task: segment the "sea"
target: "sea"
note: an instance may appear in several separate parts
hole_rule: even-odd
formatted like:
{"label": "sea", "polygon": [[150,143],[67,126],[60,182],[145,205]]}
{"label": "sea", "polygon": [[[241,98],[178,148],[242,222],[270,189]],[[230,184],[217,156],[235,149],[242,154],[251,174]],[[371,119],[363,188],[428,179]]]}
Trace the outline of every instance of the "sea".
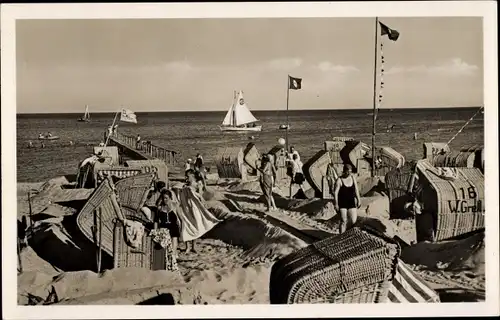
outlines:
{"label": "sea", "polygon": [[[233,133],[221,132],[219,127],[227,111],[215,112],[136,112],[138,124],[118,122],[118,131],[124,134],[135,136],[139,133],[143,140],[150,140],[153,144],[180,152],[179,159],[180,165],[189,158],[194,158],[197,153],[201,153],[207,165],[215,170],[215,158],[220,148],[235,147],[244,147],[250,142],[254,143],[260,152],[268,151],[277,144],[279,138],[285,138],[285,131],[279,129],[280,124],[286,124],[286,117],[282,111],[253,111],[254,115],[260,120],[263,127],[261,133]],[[90,123],[76,121],[82,114],[17,114],[16,134],[17,138],[17,182],[42,182],[60,175],[76,174],[78,163],[89,156],[93,151],[93,147],[103,141],[104,133],[113,120],[114,113],[92,113]],[[447,142],[480,109],[477,107],[463,108],[381,109],[378,113],[376,124],[376,146],[389,146],[405,156],[406,160],[415,160],[423,158],[423,142]],[[289,145],[298,150],[304,163],[324,147],[324,142],[335,137],[351,137],[371,145],[372,127],[372,110],[349,109],[347,110],[291,110],[288,114],[290,129],[288,133]],[[480,146],[484,144],[484,115],[480,112],[450,144],[451,150],[465,147]],[[50,132],[61,139],[53,141],[44,141],[45,147],[41,149],[41,143],[37,138],[39,134]],[[28,148],[30,140],[35,148]],[[416,132],[418,139],[413,139]],[[392,126],[392,130],[386,130]]]}

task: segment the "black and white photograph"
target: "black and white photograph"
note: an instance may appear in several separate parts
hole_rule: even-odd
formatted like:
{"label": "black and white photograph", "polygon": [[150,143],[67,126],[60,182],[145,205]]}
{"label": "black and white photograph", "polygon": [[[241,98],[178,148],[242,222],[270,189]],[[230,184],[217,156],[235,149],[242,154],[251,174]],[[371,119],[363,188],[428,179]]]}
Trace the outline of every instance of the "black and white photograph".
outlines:
{"label": "black and white photograph", "polygon": [[[498,99],[496,2],[485,1],[427,2],[282,3],[30,4],[1,4],[2,108],[2,280],[5,319],[103,317],[129,318],[229,316],[248,317],[412,315],[498,315],[498,262]],[[82,307],[72,313],[60,306]]]}

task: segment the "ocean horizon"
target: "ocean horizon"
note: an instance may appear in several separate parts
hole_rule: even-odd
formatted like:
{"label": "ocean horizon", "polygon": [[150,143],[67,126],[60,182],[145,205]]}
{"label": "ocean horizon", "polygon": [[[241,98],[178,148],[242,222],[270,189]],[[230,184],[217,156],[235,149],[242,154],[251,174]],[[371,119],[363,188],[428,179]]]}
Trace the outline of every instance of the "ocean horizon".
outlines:
{"label": "ocean horizon", "polygon": [[[457,107],[451,106],[449,107],[405,107],[383,108],[379,109],[379,112],[392,112],[396,110],[400,111],[404,110],[406,112],[418,112],[422,110],[433,110],[437,111],[452,110],[476,110],[482,106],[473,106]],[[228,109],[222,110],[188,110],[158,111],[154,110],[144,111],[137,111],[130,107],[124,107],[134,111],[137,115],[160,114],[181,114],[204,113],[210,114],[217,113],[226,113]],[[372,112],[374,108],[348,108],[326,109],[327,108],[319,109],[289,109],[287,113],[320,112]],[[27,117],[39,115],[59,117],[57,116],[71,116],[83,114],[84,108],[82,108],[82,111],[68,112],[17,112],[16,117]],[[286,109],[268,109],[264,110],[260,109],[255,110],[251,109],[251,113],[260,114],[273,113],[278,112],[286,114]],[[122,108],[120,108],[115,111],[94,111],[90,110],[92,115],[103,116],[114,116]]]}
{"label": "ocean horizon", "polygon": [[[266,152],[276,145],[279,138],[285,137],[285,132],[278,127],[286,122],[286,110],[258,110],[253,112],[263,127],[262,132],[246,133],[233,133],[221,132],[219,127],[227,111],[140,112],[136,112],[138,124],[117,121],[119,132],[133,136],[140,134],[143,140],[150,140],[153,144],[179,152],[179,165],[200,152],[209,166],[215,171],[215,158],[220,148],[235,147],[244,148],[249,142],[253,142],[260,152]],[[17,114],[16,126],[17,146],[17,182],[40,182],[57,176],[76,173],[78,163],[90,155],[94,147],[103,141],[104,133],[113,120],[115,112],[91,113],[91,123],[76,121],[83,113]],[[459,108],[426,108],[380,109],[377,117],[376,128],[376,146],[388,146],[403,154],[407,160],[422,159],[423,142],[446,142],[478,111],[478,107],[461,107]],[[322,109],[320,110],[289,110],[288,117],[290,125],[289,144],[295,146],[299,152],[304,163],[323,148],[324,142],[336,136],[346,136],[371,144],[372,122],[372,109]],[[484,145],[484,114],[478,113],[474,119],[450,145],[451,149]],[[44,141],[45,147],[41,149],[41,143],[37,138],[39,133],[48,133],[59,136],[60,140]],[[27,148],[30,141],[34,144],[35,148]],[[391,132],[386,130],[389,126],[394,126]],[[413,139],[416,132],[417,140]]]}

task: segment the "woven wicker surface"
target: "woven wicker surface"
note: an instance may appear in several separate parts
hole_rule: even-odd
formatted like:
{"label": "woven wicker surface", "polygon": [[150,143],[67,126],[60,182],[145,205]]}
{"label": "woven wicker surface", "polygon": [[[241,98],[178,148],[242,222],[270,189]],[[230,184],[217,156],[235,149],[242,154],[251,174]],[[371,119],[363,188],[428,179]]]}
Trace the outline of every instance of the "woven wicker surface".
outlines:
{"label": "woven wicker surface", "polygon": [[334,141],[325,141],[324,146],[325,150],[329,152],[330,158],[330,160],[334,168],[338,173],[342,172],[344,162],[341,157],[340,155],[340,151],[345,147],[345,141],[343,140],[336,140]]}
{"label": "woven wicker surface", "polygon": [[315,155],[303,164],[303,172],[305,177],[307,181],[317,194],[322,194],[323,186],[323,177],[326,176],[327,168],[330,161],[330,153],[325,150],[321,150]]}
{"label": "woven wicker surface", "polygon": [[392,148],[390,147],[383,147],[379,149],[379,154],[383,162],[387,164],[388,166],[397,168],[402,167],[405,163],[405,157],[401,154]]}
{"label": "woven wicker surface", "polygon": [[475,159],[475,151],[470,151],[454,151],[441,155],[435,155],[433,159],[433,165],[436,167],[466,167],[470,168],[474,167]]}
{"label": "woven wicker surface", "polygon": [[[113,221],[118,217],[123,218],[119,209],[114,192],[112,182],[110,179],[106,179],[93,193],[82,209],[78,214],[77,219],[77,225],[86,238],[93,242],[94,242],[94,236],[92,230],[95,224],[94,216],[97,209],[101,209],[102,227],[103,225],[102,236],[102,249],[110,255],[113,255]],[[97,226],[99,226],[99,221],[97,218]]]}
{"label": "woven wicker surface", "polygon": [[118,181],[115,185],[119,198],[119,202],[122,207],[126,207],[135,211],[139,211],[145,203],[148,193],[153,184],[155,173],[143,173]]}
{"label": "woven wicker surface", "polygon": [[149,173],[151,172],[156,174],[155,180],[156,179],[160,181],[168,182],[168,167],[166,163],[162,160],[156,159],[150,160],[129,160],[125,162],[125,166],[133,168],[140,168],[142,173]]}
{"label": "woven wicker surface", "polygon": [[152,244],[151,237],[148,236],[149,230],[146,229],[143,235],[141,244],[139,248],[132,248],[126,243],[124,233],[125,231],[123,225],[120,221],[116,221],[114,228],[113,245],[113,254],[114,268],[135,267],[150,269],[152,269]]}
{"label": "woven wicker surface", "polygon": [[224,147],[219,149],[216,158],[216,165],[218,173],[219,178],[237,178],[241,179],[242,177],[241,167],[243,163],[243,152],[242,148],[236,147]]}
{"label": "woven wicker surface", "polygon": [[399,245],[394,241],[368,229],[355,227],[340,235],[323,240],[291,254],[276,262],[272,267],[270,283],[270,295],[271,303],[316,303],[320,302],[341,303],[361,303],[378,302],[385,299],[389,285],[395,274],[395,270],[400,252]]}
{"label": "woven wicker surface", "polygon": [[277,180],[288,179],[287,172],[287,161],[286,163],[287,158],[283,151],[285,151],[283,146],[274,146],[268,153],[272,155],[273,155],[274,162],[276,170],[276,178]]}
{"label": "woven wicker surface", "polygon": [[98,186],[106,177],[111,176],[121,179],[127,178],[142,173],[142,170],[138,168],[132,168],[128,167],[116,166],[109,167],[96,166],[94,169],[94,180]]}
{"label": "woven wicker surface", "polygon": [[424,210],[433,214],[435,220],[434,225],[435,225],[434,236],[436,241],[442,240],[479,229],[484,227],[484,217],[485,211],[484,200],[485,196],[484,183],[484,176],[479,168],[456,168],[457,176],[456,180],[448,180],[444,179],[437,174],[437,169],[430,164],[429,161],[422,160],[417,163],[419,178],[422,188],[421,200],[423,201]]}
{"label": "woven wicker surface", "polygon": [[404,216],[404,207],[405,203],[411,200],[410,191],[409,191],[411,179],[414,173],[415,165],[406,163],[403,167],[394,169],[388,172],[385,177],[385,184],[388,191],[389,198],[390,204],[390,212],[391,216]]}

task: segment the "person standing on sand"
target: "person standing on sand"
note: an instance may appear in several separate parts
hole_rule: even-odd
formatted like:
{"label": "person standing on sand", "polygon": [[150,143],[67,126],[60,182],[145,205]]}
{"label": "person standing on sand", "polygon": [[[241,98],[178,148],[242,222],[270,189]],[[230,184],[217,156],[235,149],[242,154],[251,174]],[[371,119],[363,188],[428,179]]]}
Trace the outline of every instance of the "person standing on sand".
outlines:
{"label": "person standing on sand", "polygon": [[177,262],[177,254],[178,242],[180,235],[180,227],[178,215],[178,208],[179,204],[174,200],[176,199],[172,191],[165,188],[161,190],[160,198],[158,199],[158,203],[155,217],[154,222],[157,223],[159,230],[164,229],[168,230],[172,243],[172,247],[171,248],[172,252],[167,252],[167,254],[170,254],[171,265],[167,267],[173,271],[178,271]]}
{"label": "person standing on sand", "polygon": [[186,172],[186,183],[178,192],[180,206],[179,217],[181,227],[180,238],[182,241],[186,243],[186,253],[197,252],[195,246],[194,240],[202,236],[220,222],[205,206],[201,194],[203,186],[199,180],[197,179],[195,171],[191,169]]}
{"label": "person standing on sand", "polygon": [[185,172],[186,174],[188,170],[192,170],[192,159],[189,158],[186,162],[185,165]]}
{"label": "person standing on sand", "polygon": [[196,168],[201,171],[201,169],[203,166],[203,158],[199,152],[196,157],[196,159],[194,164],[195,170]]}
{"label": "person standing on sand", "polygon": [[304,178],[303,172],[302,170],[303,164],[300,160],[299,156],[296,154],[292,154],[292,180],[290,185],[295,184],[299,185],[300,189],[302,189],[302,185],[305,179]]}
{"label": "person standing on sand", "polygon": [[290,159],[293,160],[293,155],[296,155],[298,159],[299,160],[300,160],[300,156],[298,152],[293,145],[292,147],[291,145],[290,150],[289,154],[288,154]]}
{"label": "person standing on sand", "polygon": [[196,164],[194,168],[196,180],[201,184],[201,189],[202,191],[206,191],[207,190],[206,185],[206,172],[205,168],[201,167],[197,167]]}
{"label": "person standing on sand", "polygon": [[359,191],[356,180],[352,174],[352,166],[348,164],[345,164],[343,170],[342,175],[337,179],[334,192],[335,210],[340,213],[341,218],[340,233],[343,233],[354,225],[357,219],[357,208],[360,208],[361,203]]}
{"label": "person standing on sand", "polygon": [[275,167],[270,159],[268,154],[263,154],[260,168],[256,162],[257,169],[260,173],[260,185],[264,196],[266,200],[267,211],[272,211],[270,209],[277,210],[274,199],[272,193],[275,181],[276,171]]}

